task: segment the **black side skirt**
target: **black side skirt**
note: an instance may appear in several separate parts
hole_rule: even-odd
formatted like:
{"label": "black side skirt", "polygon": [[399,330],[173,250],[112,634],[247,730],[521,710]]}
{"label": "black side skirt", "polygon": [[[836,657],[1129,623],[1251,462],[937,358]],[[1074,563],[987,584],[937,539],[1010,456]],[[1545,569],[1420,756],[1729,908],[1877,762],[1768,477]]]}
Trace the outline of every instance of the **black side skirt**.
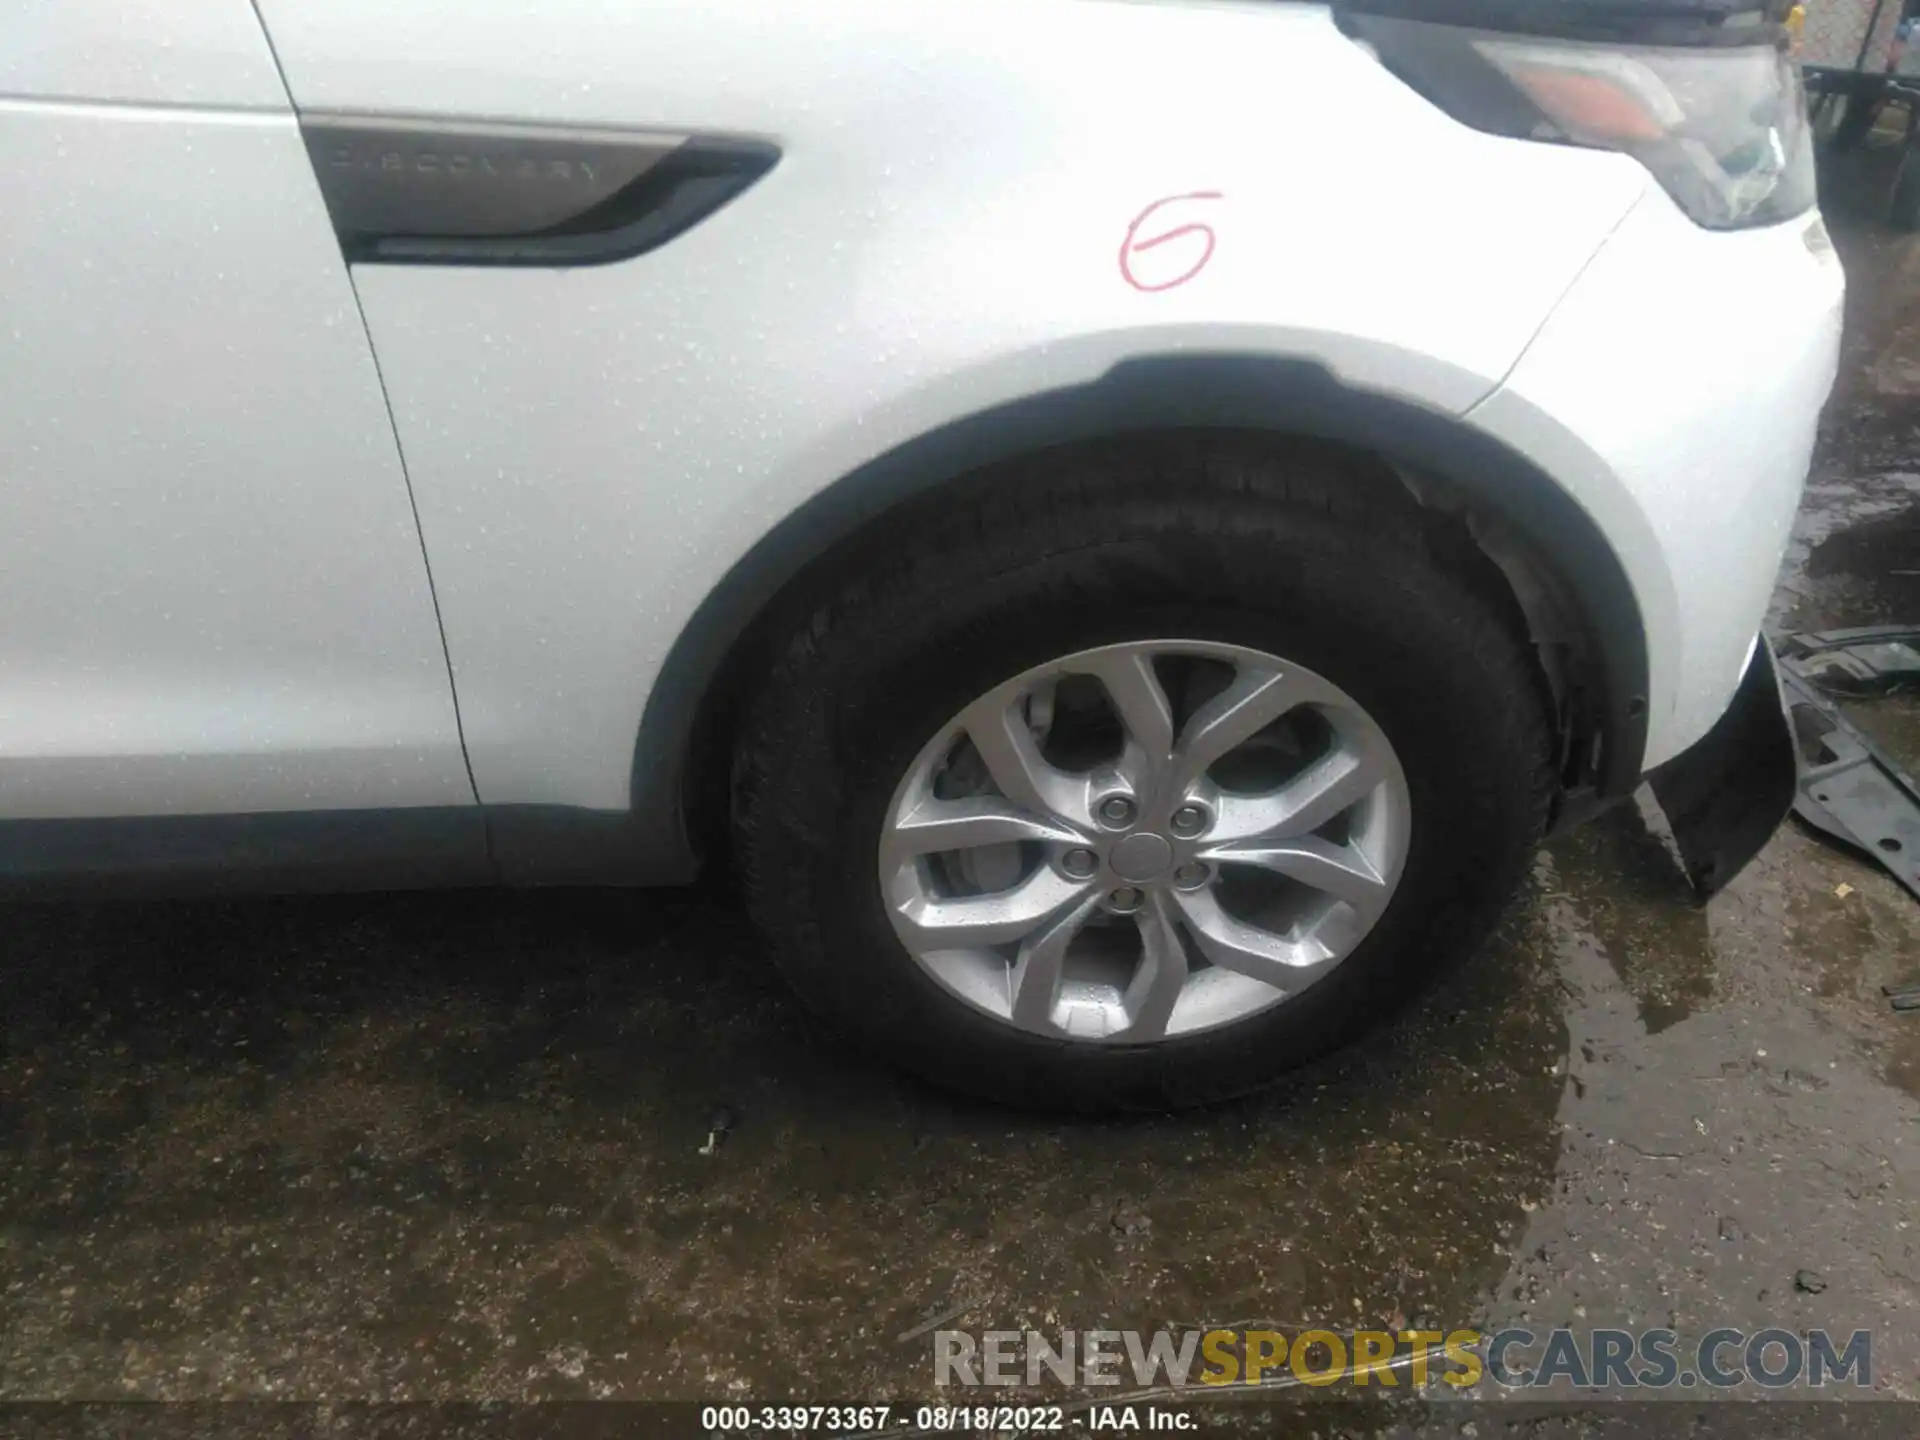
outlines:
{"label": "black side skirt", "polygon": [[644,866],[631,813],[532,805],[468,806],[399,809],[0,821],[0,899],[393,890],[479,884],[628,886],[664,878]]}

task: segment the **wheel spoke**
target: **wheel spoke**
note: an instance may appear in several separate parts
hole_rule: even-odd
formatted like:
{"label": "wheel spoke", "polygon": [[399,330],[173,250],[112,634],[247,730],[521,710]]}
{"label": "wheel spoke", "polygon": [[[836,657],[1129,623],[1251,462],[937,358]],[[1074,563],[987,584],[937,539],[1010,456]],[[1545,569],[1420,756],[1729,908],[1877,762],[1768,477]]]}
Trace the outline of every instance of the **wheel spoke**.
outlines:
{"label": "wheel spoke", "polygon": [[1285,841],[1245,841],[1211,847],[1203,853],[1203,858],[1218,863],[1251,865],[1281,874],[1324,893],[1351,907],[1363,925],[1370,925],[1385,906],[1391,887],[1362,853],[1352,846],[1341,845],[1313,835]]}
{"label": "wheel spoke", "polygon": [[1057,1031],[1052,1019],[1066,951],[1094,907],[1095,898],[1089,894],[1078,903],[1060,911],[1024,941],[1010,975],[1011,1017],[1015,1024],[1033,1031]]}
{"label": "wheel spoke", "polygon": [[1377,915],[1365,917],[1349,904],[1336,903],[1328,906],[1321,916],[1306,929],[1302,937],[1304,943],[1316,945],[1330,955],[1345,956],[1361,940]]}
{"label": "wheel spoke", "polygon": [[1377,747],[1343,740],[1339,747],[1272,792],[1257,796],[1222,796],[1213,836],[1223,842],[1287,839],[1311,834],[1374,792],[1390,776],[1390,761]]}
{"label": "wheel spoke", "polygon": [[1187,787],[1214,763],[1294,707],[1314,697],[1316,688],[1287,672],[1243,667],[1231,686],[1204,705],[1191,717],[1177,743],[1170,782],[1174,794]]}
{"label": "wheel spoke", "polygon": [[1172,707],[1155,671],[1150,654],[1135,650],[1104,653],[1087,662],[1085,669],[1102,683],[1133,745],[1140,751],[1148,767],[1156,773],[1166,766],[1171,756],[1175,740]]}
{"label": "wheel spoke", "polygon": [[1176,898],[1201,951],[1212,964],[1289,991],[1304,987],[1330,967],[1331,959],[1324,946],[1314,941],[1302,943],[1243,922],[1222,909],[1211,891],[1180,893]]}
{"label": "wheel spoke", "polygon": [[1285,787],[1281,792],[1288,814],[1275,838],[1310,834],[1371,794],[1387,776],[1386,758],[1373,749],[1344,745]]}
{"label": "wheel spoke", "polygon": [[1136,917],[1142,940],[1142,963],[1126,993],[1123,1005],[1129,1022],[1124,1037],[1137,1041],[1149,1041],[1163,1037],[1189,974],[1185,946],[1175,922],[1172,907],[1164,895],[1156,894]]}
{"label": "wheel spoke", "polygon": [[1050,765],[1041,754],[1017,695],[1010,696],[1004,689],[981,699],[962,713],[960,721],[1004,799],[1037,815],[1051,815],[1086,824],[1085,784]]}
{"label": "wheel spoke", "polygon": [[1071,880],[1043,866],[1013,888],[992,894],[952,898],[934,898],[917,893],[895,904],[895,923],[910,947],[924,951],[977,947],[1007,943],[1027,936],[1064,909],[1090,894],[1089,882]]}
{"label": "wheel spoke", "polygon": [[1078,842],[1081,836],[1063,826],[1031,816],[996,798],[983,796],[952,800],[927,799],[894,823],[887,838],[887,864],[897,864],[916,855],[942,853],[999,844],[1034,841],[1070,844]]}

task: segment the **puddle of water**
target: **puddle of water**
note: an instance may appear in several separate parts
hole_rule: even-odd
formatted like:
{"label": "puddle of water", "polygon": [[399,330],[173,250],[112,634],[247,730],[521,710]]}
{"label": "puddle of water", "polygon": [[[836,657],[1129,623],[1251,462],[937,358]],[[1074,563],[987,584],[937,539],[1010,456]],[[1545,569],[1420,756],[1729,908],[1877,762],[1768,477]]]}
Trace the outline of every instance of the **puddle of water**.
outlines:
{"label": "puddle of water", "polygon": [[[1763,1181],[1713,1170],[1729,1143],[1800,1154],[1764,1108],[1826,1058],[1757,1059],[1721,993],[1772,952],[1779,870],[1703,917],[1638,815],[1627,811],[1556,843],[1535,891],[1478,961],[1409,1016],[1277,1092],[1209,1113],[1106,1124],[1063,1123],[960,1104],[862,1064],[813,1031],[762,968],[724,898],[598,895],[394,896],[203,905],[11,908],[0,990],[13,1042],[0,1059],[0,1200],[12,1273],[0,1309],[0,1384],[12,1396],[645,1397],[894,1397],[927,1392],[932,1341],[898,1339],[938,1314],[965,1328],[1146,1328],[1257,1320],[1344,1328],[1424,1313],[1455,1323],[1485,1303],[1572,1321],[1571,1307],[1662,1323],[1658,1288],[1692,1261],[1662,1231]],[[1804,946],[1876,954],[1908,931],[1818,934]],[[699,1154],[720,1104],[738,1119],[714,1155]],[[1738,1093],[1749,1110],[1723,1123],[1714,1097]],[[1620,1275],[1636,1264],[1666,1278],[1643,1286]],[[1904,1050],[1885,1060],[1891,1079],[1912,1074]],[[1666,1191],[1666,1167],[1704,1167]]]}
{"label": "puddle of water", "polygon": [[[1781,580],[1771,603],[1767,624],[1775,630],[1816,630],[1858,624],[1920,622],[1920,475],[1899,471],[1821,480],[1818,470],[1810,483],[1787,550]],[[1845,456],[1836,453],[1825,460],[1827,466],[1845,466]]]}
{"label": "puddle of water", "polygon": [[[1822,510],[1816,495],[1803,523],[1810,537],[1794,590],[1800,601],[1812,601],[1827,614],[1846,614],[1848,624],[1903,623],[1920,624],[1920,494],[1872,501],[1855,492],[1852,502]],[[1830,622],[1799,616],[1798,628],[1823,628]]]}
{"label": "puddle of water", "polygon": [[[1895,1395],[1912,1392],[1907,1331],[1894,1319],[1915,1304],[1914,1247],[1901,1231],[1920,1180],[1911,1150],[1913,1109],[1882,1087],[1880,1076],[1800,998],[1807,959],[1826,942],[1780,912],[1807,903],[1807,840],[1790,832],[1707,908],[1708,949],[1721,991],[1663,1030],[1655,1028],[1615,947],[1638,936],[1604,918],[1615,898],[1577,874],[1558,843],[1536,871],[1567,1006],[1566,1080],[1558,1115],[1562,1145],[1548,1202],[1532,1213],[1510,1269],[1479,1314],[1483,1328],[1614,1325],[1667,1327],[1694,1339],[1715,1327],[1876,1325],[1876,1372]],[[1832,1293],[1801,1294],[1791,1282],[1800,1268],[1828,1276]],[[1920,1056],[1918,1045],[1897,1049],[1885,1074],[1897,1084]],[[1872,939],[1833,937],[1837,947],[1873,955]],[[1666,905],[1649,896],[1644,924]]]}
{"label": "puddle of water", "polygon": [[1687,1018],[1712,997],[1715,960],[1705,912],[1698,907],[1664,841],[1650,827],[1635,805],[1622,805],[1555,839],[1549,849],[1563,886],[1582,895],[1584,922],[1598,942],[1598,947],[1637,1006],[1639,1022],[1646,1034],[1657,1034]]}
{"label": "puddle of water", "polygon": [[[1345,1327],[1419,1313],[1460,1316],[1507,1264],[1501,1244],[1546,1189],[1555,1159],[1561,1000],[1534,914],[1519,914],[1480,962],[1415,1013],[1273,1094],[1204,1114],[1088,1126],[963,1105],[860,1063],[810,1027],[762,968],[730,907],[719,897],[508,894],[12,909],[1,991],[14,1041],[0,1061],[0,1201],[12,1269],[0,1337],[0,1385],[13,1395],[524,1397],[899,1396],[928,1388],[932,1340],[896,1338],[944,1310],[968,1327],[1144,1327],[1257,1318]],[[739,1122],[711,1156],[699,1153],[720,1104]]]}
{"label": "puddle of water", "polygon": [[1807,960],[1811,994],[1826,1003],[1823,1012],[1889,1084],[1920,1099],[1920,1017],[1891,1011],[1881,986],[1920,976],[1920,909],[1909,894],[1868,859],[1804,832],[1791,838],[1801,882],[1789,894],[1786,914],[1787,930]]}

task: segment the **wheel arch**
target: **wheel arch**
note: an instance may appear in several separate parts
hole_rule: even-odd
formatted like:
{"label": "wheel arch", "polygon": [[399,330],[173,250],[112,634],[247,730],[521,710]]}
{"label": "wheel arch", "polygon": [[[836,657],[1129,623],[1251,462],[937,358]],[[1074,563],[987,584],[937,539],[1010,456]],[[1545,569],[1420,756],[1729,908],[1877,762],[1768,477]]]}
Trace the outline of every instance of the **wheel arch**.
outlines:
{"label": "wheel arch", "polygon": [[[691,880],[703,842],[715,838],[726,812],[729,711],[768,619],[785,613],[821,562],[894,507],[974,472],[1057,447],[1171,431],[1232,431],[1285,441],[1330,443],[1381,462],[1431,511],[1458,517],[1484,557],[1498,567],[1542,657],[1563,721],[1563,809],[1629,792],[1639,780],[1646,739],[1648,675],[1643,619],[1627,574],[1597,525],[1563,488],[1517,451],[1449,414],[1397,397],[1350,387],[1320,364],[1274,356],[1185,353],[1127,359],[1090,383],[1037,394],[967,416],[899,445],[823,489],[769,530],[706,595],[671,647],[642,713],[632,772],[629,857],[653,880]],[[1571,674],[1553,674],[1547,646],[1569,641]]]}

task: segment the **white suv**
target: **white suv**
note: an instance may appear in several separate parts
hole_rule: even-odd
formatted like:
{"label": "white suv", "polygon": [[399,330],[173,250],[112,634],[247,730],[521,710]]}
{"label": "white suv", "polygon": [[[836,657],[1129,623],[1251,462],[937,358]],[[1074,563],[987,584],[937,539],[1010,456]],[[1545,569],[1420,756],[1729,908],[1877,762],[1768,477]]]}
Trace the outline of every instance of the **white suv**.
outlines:
{"label": "white suv", "polygon": [[1651,771],[1700,883],[1722,882],[1778,823],[1792,776],[1760,624],[1835,366],[1843,280],[1817,213],[1799,83],[1758,0],[1356,0],[1346,4],[1080,0],[674,0],[532,6],[521,0],[15,0],[0,58],[0,872],[13,894],[96,886],[678,883],[729,850],[769,950],[809,1003],[906,1066],[976,1092],[1080,1108],[1168,1105],[1241,1091],[1347,1036],[1479,942],[1548,826],[1629,793]]}

